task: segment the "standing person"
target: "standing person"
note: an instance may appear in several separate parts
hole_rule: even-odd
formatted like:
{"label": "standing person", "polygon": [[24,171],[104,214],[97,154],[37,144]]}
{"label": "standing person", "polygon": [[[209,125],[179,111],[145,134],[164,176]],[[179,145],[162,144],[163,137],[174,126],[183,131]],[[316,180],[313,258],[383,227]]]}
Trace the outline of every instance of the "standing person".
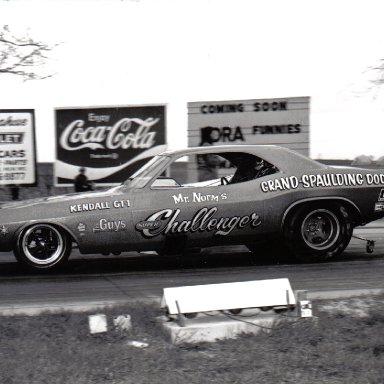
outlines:
{"label": "standing person", "polygon": [[14,184],[10,186],[11,193],[12,199],[13,200],[18,200],[19,198],[19,190],[20,190],[18,185],[16,185]]}
{"label": "standing person", "polygon": [[85,174],[85,167],[84,169],[83,167],[79,169],[79,174],[76,176],[74,180],[74,184],[75,192],[80,192],[89,191],[93,190],[92,183],[90,182]]}

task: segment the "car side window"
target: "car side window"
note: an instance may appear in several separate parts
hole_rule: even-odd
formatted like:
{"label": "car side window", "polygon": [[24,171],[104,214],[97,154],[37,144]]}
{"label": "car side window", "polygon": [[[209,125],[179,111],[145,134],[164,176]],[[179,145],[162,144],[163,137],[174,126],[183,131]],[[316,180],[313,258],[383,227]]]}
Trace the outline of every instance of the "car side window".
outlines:
{"label": "car side window", "polygon": [[276,173],[278,170],[275,166],[257,156],[245,156],[237,162],[236,172],[233,177],[230,181],[230,184],[235,184],[237,183],[249,181],[269,175]]}
{"label": "car side window", "polygon": [[164,174],[156,179],[151,185],[151,189],[170,189],[200,187],[216,187],[229,184],[236,184],[252,180],[278,172],[278,169],[273,165],[257,156],[248,153],[236,152],[217,153],[213,152],[206,152],[189,157],[186,161],[173,162],[169,168]]}

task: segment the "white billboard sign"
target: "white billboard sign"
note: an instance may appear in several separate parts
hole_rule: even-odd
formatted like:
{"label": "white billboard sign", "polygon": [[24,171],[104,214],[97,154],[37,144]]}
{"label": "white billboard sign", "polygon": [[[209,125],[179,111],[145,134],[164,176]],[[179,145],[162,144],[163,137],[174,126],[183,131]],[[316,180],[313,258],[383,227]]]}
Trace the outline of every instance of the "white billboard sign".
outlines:
{"label": "white billboard sign", "polygon": [[309,129],[310,97],[289,97],[287,98],[257,99],[249,100],[224,101],[192,102],[188,103],[188,146],[235,144],[271,144],[283,146],[297,151],[307,156],[309,155]]}
{"label": "white billboard sign", "polygon": [[35,127],[34,110],[0,110],[0,185],[10,185],[33,184],[36,182],[36,165],[35,142]]}

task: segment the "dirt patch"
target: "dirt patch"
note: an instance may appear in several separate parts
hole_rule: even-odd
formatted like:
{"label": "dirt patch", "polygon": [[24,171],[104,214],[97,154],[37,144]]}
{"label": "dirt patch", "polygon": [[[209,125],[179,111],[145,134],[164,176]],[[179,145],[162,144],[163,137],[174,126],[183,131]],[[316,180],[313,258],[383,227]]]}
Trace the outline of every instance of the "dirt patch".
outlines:
{"label": "dirt patch", "polygon": [[369,317],[371,312],[379,308],[383,307],[384,301],[383,297],[378,297],[366,296],[362,297],[358,297],[340,300],[334,300],[320,301],[316,302],[315,306],[317,311],[333,313],[333,314],[337,313],[341,314],[354,316],[359,317]]}

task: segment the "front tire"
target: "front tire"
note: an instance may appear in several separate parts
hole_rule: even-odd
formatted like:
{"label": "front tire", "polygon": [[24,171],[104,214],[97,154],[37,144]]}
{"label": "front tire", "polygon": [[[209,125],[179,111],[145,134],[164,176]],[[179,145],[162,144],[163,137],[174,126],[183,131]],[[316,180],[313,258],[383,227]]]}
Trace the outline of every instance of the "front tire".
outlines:
{"label": "front tire", "polygon": [[35,269],[50,269],[59,267],[67,260],[71,251],[71,242],[68,235],[62,230],[50,224],[36,224],[23,229],[19,234],[16,242],[15,253],[16,259],[25,266]]}
{"label": "front tire", "polygon": [[291,220],[285,224],[284,235],[286,243],[297,260],[307,262],[324,261],[335,257],[341,253],[346,248],[350,241],[353,229],[353,223],[349,213],[342,205],[335,203],[325,203],[321,205],[304,205],[297,209],[291,217]]}

